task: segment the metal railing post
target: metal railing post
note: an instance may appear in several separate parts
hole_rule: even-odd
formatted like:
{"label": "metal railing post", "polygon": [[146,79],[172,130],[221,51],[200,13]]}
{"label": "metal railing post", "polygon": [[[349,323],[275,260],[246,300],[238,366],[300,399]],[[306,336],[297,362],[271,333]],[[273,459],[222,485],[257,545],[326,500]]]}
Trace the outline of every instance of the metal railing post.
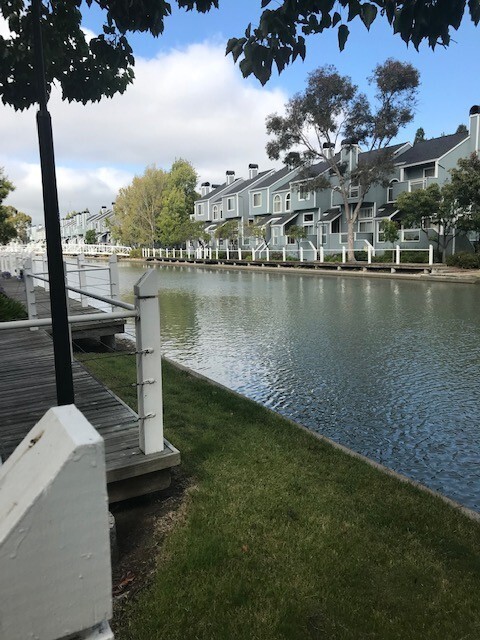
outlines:
{"label": "metal railing post", "polygon": [[160,318],[158,295],[157,272],[149,269],[134,286],[135,302],[138,312],[136,320],[137,382],[138,411],[139,419],[139,447],[146,455],[162,451],[164,447],[163,432],[162,362],[161,357]]}
{"label": "metal railing post", "polygon": [[[79,283],[79,288],[83,290],[87,290],[87,278],[85,270],[84,272],[85,262],[85,258],[84,254],[79,254],[77,257],[77,263]],[[88,301],[86,295],[80,294],[81,307],[85,308],[88,307]]]}
{"label": "metal railing post", "polygon": [[[24,273],[25,286],[26,294],[26,301],[28,317],[29,320],[34,320],[38,319],[36,304],[35,292],[33,278],[32,261],[31,257],[28,257],[25,262]],[[31,330],[38,330],[38,327],[31,327]]]}
{"label": "metal railing post", "polygon": [[[114,301],[120,298],[119,280],[118,259],[116,253],[109,257],[109,270],[110,292],[110,296]],[[114,310],[113,305],[111,310]]]}

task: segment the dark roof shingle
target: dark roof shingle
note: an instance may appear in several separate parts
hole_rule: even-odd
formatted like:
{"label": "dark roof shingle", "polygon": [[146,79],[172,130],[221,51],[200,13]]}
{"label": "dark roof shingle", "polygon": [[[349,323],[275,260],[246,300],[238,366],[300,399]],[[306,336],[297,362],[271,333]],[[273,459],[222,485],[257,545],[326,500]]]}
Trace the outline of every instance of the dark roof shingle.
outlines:
{"label": "dark roof shingle", "polygon": [[435,161],[468,137],[468,133],[462,133],[458,134],[453,134],[427,140],[418,143],[398,157],[397,164],[404,165],[417,164],[430,161]]}

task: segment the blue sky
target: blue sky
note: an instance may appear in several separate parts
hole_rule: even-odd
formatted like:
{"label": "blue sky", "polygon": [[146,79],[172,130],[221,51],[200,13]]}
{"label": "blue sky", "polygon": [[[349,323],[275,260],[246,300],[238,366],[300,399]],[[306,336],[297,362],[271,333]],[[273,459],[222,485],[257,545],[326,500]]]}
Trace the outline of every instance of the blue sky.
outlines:
{"label": "blue sky", "polygon": [[[308,38],[306,62],[298,60],[279,76],[275,73],[264,88],[253,78],[244,79],[231,57],[224,58],[225,44],[230,36],[240,37],[250,20],[255,24],[260,12],[260,0],[220,0],[222,8],[203,15],[174,8],[173,13],[166,21],[164,34],[158,38],[143,34],[129,36],[136,58],[136,83],[122,96],[86,107],[62,103],[55,93],[50,104],[54,128],[61,216],[72,210],[97,209],[114,201],[119,188],[126,185],[150,163],[166,168],[179,156],[192,161],[198,172],[200,181],[221,182],[227,168],[245,176],[249,162],[258,162],[261,169],[273,166],[265,154],[265,116],[280,110],[288,98],[304,88],[308,73],[322,64],[333,64],[368,93],[367,79],[375,65],[390,57],[411,62],[420,70],[421,83],[415,121],[399,135],[399,141],[412,140],[418,127],[423,127],[428,138],[454,132],[460,123],[468,124],[468,110],[474,104],[480,103],[478,30],[467,19],[453,35],[450,47],[431,50],[424,44],[419,53],[404,43],[380,17],[368,32],[360,22],[350,23],[351,34],[343,52],[338,51],[336,30]],[[41,221],[41,198],[34,110],[20,114],[0,105],[0,164],[18,188],[7,201]],[[86,10],[83,26],[96,34],[101,28],[99,10]],[[6,34],[6,25],[0,21],[0,34]]]}

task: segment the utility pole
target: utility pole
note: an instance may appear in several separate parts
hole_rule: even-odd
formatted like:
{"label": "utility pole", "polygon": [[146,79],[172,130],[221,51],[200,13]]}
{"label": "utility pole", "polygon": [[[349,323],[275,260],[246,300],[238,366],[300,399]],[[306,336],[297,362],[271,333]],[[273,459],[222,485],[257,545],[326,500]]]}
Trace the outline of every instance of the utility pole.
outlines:
{"label": "utility pole", "polygon": [[56,176],[51,118],[47,108],[48,97],[46,86],[45,68],[41,24],[41,0],[32,0],[33,37],[36,82],[37,80],[39,110],[36,117],[39,143],[44,209],[51,310],[57,401],[58,405],[74,404],[74,396],[67,300],[66,296],[64,267],[62,251]]}

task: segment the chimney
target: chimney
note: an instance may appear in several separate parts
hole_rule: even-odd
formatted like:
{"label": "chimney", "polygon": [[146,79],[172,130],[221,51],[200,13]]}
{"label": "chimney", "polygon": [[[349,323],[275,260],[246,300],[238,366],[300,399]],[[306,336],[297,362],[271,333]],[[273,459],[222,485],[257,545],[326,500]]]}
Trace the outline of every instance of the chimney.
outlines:
{"label": "chimney", "polygon": [[249,179],[251,179],[257,176],[258,172],[258,164],[249,164]]}
{"label": "chimney", "polygon": [[470,118],[470,138],[472,146],[472,151],[476,152],[480,151],[480,105],[475,105],[471,107],[469,114]]}
{"label": "chimney", "polygon": [[206,196],[210,191],[210,182],[205,182],[201,184],[200,192],[202,197]]}
{"label": "chimney", "polygon": [[326,142],[327,143],[323,143],[322,148],[323,146],[323,152],[325,156],[329,159],[333,158],[334,154],[334,145],[335,144]]}
{"label": "chimney", "polygon": [[230,170],[228,171],[226,171],[226,184],[228,185],[232,184],[235,180],[235,172]]}
{"label": "chimney", "polygon": [[350,139],[344,139],[341,144],[341,150],[340,155],[341,162],[346,162],[348,165],[348,170],[350,171],[356,168],[358,160],[358,141]]}

